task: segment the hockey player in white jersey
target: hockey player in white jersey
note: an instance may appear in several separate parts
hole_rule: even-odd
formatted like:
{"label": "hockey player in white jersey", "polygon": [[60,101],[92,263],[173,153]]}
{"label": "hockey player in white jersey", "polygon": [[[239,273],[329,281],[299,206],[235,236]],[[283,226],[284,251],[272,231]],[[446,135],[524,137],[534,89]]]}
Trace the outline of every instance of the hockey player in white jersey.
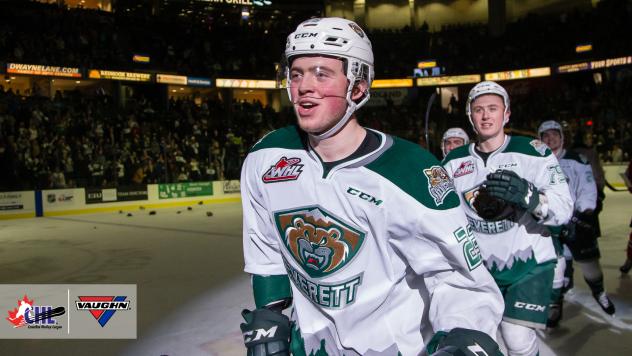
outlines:
{"label": "hockey player in white jersey", "polygon": [[574,203],[574,212],[571,220],[567,225],[551,228],[552,233],[561,237],[565,253],[559,257],[555,273],[554,291],[548,324],[551,328],[557,326],[562,317],[563,297],[561,291],[562,286],[559,281],[564,281],[564,269],[575,259],[581,270],[585,280],[591,289],[593,297],[604,311],[611,315],[615,313],[615,307],[606,294],[603,283],[603,273],[599,261],[600,253],[593,227],[593,216],[598,199],[597,188],[591,167],[587,160],[579,154],[564,148],[564,135],[562,126],[552,119],[541,123],[538,129],[538,134],[542,141],[548,145],[558,159],[568,182]]}
{"label": "hockey player in white jersey", "polygon": [[479,243],[484,262],[503,293],[506,306],[501,324],[501,333],[510,355],[537,355],[538,349],[535,328],[545,328],[556,254],[546,225],[558,225],[566,223],[570,219],[572,211],[572,201],[567,183],[556,158],[540,140],[504,134],[504,126],[509,120],[511,112],[509,96],[503,87],[494,82],[487,81],[476,84],[469,94],[466,106],[466,111],[478,139],[478,143],[460,147],[450,152],[443,162],[447,172],[453,178],[456,190],[465,206],[466,213]]}
{"label": "hockey player in white jersey", "polygon": [[445,131],[443,135],[441,144],[441,148],[443,155],[444,159],[450,151],[458,147],[465,145],[469,143],[469,137],[466,132],[462,129],[458,127],[453,127]]}
{"label": "hockey player in white jersey", "polygon": [[[276,130],[263,138],[250,150],[242,169],[241,181],[244,220],[243,243],[246,273],[251,274],[256,310],[243,310],[245,321],[241,326],[248,355],[372,355],[416,355],[428,353],[439,355],[497,355],[499,350],[494,338],[504,307],[500,293],[489,273],[482,265],[481,255],[451,181],[435,157],[415,144],[358,125],[354,112],[367,101],[374,71],[371,44],[363,30],[353,22],[338,17],[306,20],[288,38],[286,48],[288,93],[297,117],[297,125]],[[293,303],[290,321],[281,311]]]}

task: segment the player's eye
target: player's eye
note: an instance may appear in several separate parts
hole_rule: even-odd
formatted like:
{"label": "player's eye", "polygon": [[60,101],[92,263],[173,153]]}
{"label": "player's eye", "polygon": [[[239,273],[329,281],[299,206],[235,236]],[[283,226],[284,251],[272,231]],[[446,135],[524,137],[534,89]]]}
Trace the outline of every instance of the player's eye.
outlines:
{"label": "player's eye", "polygon": [[299,72],[295,71],[290,73],[290,80],[292,81],[296,81],[301,79],[302,78],[302,74]]}

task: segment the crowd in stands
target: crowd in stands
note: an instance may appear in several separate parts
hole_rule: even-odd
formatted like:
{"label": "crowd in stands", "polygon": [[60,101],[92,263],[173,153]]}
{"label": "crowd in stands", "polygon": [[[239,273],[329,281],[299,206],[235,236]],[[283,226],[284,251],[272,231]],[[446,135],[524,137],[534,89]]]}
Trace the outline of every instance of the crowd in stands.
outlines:
{"label": "crowd in stands", "polygon": [[[278,112],[258,102],[223,102],[215,98],[171,100],[163,105],[155,105],[155,99],[138,95],[122,105],[106,92],[59,92],[52,97],[41,96],[36,90],[25,95],[0,87],[0,191],[93,186],[107,187],[123,185],[231,179],[238,179],[242,162],[249,148],[267,132],[295,121],[292,108],[285,108]],[[284,44],[282,40],[296,24],[291,21],[266,21],[262,22],[222,21],[199,23],[162,17],[139,18],[92,10],[68,10],[54,5],[17,1],[0,2],[0,61],[115,69],[140,68],[131,61],[131,53],[149,54],[153,60],[146,67],[208,77],[223,75],[232,77],[267,78],[274,76],[273,62],[278,61]],[[508,26],[504,35],[492,39],[483,25],[453,26],[431,33],[428,28],[372,31],[378,77],[406,76],[421,55],[439,59],[447,71],[465,73],[522,66],[529,67],[577,58],[573,47],[579,42],[592,41],[598,58],[632,53],[632,43],[624,38],[631,32],[631,1],[602,0],[592,12],[568,12],[561,15],[529,16]],[[632,70],[628,66],[603,71],[569,74],[534,80],[504,82],[512,97],[512,114],[509,129],[520,134],[534,135],[541,120],[554,119],[565,123],[569,145],[580,138],[589,140],[605,162],[628,161],[632,154]],[[430,90],[419,89],[401,104],[368,105],[357,114],[363,125],[397,135],[425,146],[437,155],[441,134],[448,127],[459,126],[471,131],[464,109],[467,88],[461,88],[461,100],[454,98],[446,110],[436,103],[430,109],[428,145],[424,136],[424,115]]]}
{"label": "crowd in stands", "polygon": [[[291,107],[278,112],[258,102],[233,102],[229,104],[210,98],[196,104],[193,100],[171,100],[161,109],[141,95],[130,100],[122,107],[113,102],[113,98],[100,91],[91,95],[77,91],[57,94],[53,97],[20,95],[0,87],[0,165],[4,173],[0,176],[0,191],[92,186],[105,187],[139,184],[238,179],[242,162],[249,148],[268,131],[293,123],[295,119]],[[512,99],[512,115],[508,128],[515,133],[534,136],[540,121],[551,119],[562,121],[566,127],[566,141],[569,146],[581,139],[596,149],[604,162],[627,162],[632,156],[632,74],[632,69],[606,71],[613,77],[597,85],[591,74],[566,76],[563,80],[520,81],[508,86]],[[427,98],[421,94],[399,105],[366,106],[357,113],[362,124],[424,145],[424,120]],[[447,127],[460,126],[472,132],[461,101],[446,108],[436,104],[431,107],[429,125],[430,150],[437,154],[441,135]]]}
{"label": "crowd in stands", "polygon": [[[4,61],[13,62],[106,69],[126,69],[166,71],[189,75],[208,77],[224,76],[248,78],[273,78],[285,44],[284,39],[303,17],[312,16],[311,12],[300,13],[288,19],[279,15],[261,14],[244,21],[238,12],[228,13],[214,12],[203,18],[198,14],[164,13],[159,16],[135,16],[122,11],[113,13],[94,10],[66,9],[57,5],[12,0],[0,2],[0,53],[6,54]],[[603,58],[632,54],[632,42],[628,40],[632,29],[632,6],[630,1],[602,0],[590,11],[569,10],[547,15],[529,15],[507,25],[504,33],[496,37],[490,36],[486,24],[449,25],[436,32],[425,23],[415,29],[408,27],[397,30],[371,29],[369,34],[376,53],[376,76],[383,78],[410,76],[419,59],[436,59],[449,75],[542,66],[571,61],[586,57]],[[575,45],[592,42],[593,51],[582,55],[575,54]],[[133,54],[149,55],[152,61],[147,64],[133,63]]]}
{"label": "crowd in stands", "polygon": [[128,102],[125,108],[117,108],[109,95],[88,96],[77,91],[64,94],[59,93],[53,98],[41,96],[23,96],[1,89],[0,94],[0,163],[3,173],[0,177],[0,190],[10,190],[76,187],[107,187],[138,184],[238,179],[243,159],[249,147],[265,133],[276,127],[284,126],[281,115],[258,103],[234,103],[228,107],[216,101],[208,100],[199,105],[190,100],[171,100],[165,110],[153,109],[151,102],[142,97]]}

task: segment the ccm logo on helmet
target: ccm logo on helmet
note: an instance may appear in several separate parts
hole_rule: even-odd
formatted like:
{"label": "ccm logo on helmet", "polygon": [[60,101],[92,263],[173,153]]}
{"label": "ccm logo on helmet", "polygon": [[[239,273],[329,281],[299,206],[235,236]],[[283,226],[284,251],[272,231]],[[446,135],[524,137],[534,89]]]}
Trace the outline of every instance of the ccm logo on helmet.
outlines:
{"label": "ccm logo on helmet", "polygon": [[296,39],[303,38],[310,38],[314,37],[314,38],[318,36],[318,33],[297,33],[299,34],[295,34],[294,38]]}

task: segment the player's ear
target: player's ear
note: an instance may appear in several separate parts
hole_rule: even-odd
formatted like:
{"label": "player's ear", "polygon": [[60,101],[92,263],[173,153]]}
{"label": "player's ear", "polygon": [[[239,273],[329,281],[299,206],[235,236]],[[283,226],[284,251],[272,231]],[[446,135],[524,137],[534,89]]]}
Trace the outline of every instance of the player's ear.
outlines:
{"label": "player's ear", "polygon": [[511,114],[511,110],[509,109],[508,108],[504,114],[504,116],[503,123],[506,124],[509,120]]}
{"label": "player's ear", "polygon": [[357,101],[361,99],[365,96],[368,89],[368,86],[367,81],[363,80],[359,80],[354,86],[352,90],[351,98],[353,101]]}

